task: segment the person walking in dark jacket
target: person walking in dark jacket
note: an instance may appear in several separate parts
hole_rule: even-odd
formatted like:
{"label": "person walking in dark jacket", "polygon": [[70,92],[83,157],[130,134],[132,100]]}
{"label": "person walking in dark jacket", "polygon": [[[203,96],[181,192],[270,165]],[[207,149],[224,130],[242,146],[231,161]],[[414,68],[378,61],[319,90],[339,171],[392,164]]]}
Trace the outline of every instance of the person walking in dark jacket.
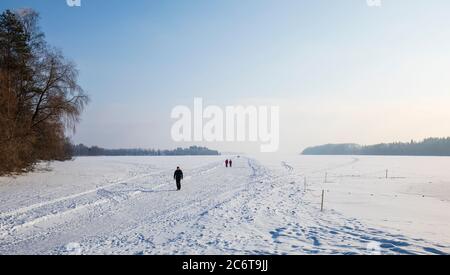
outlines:
{"label": "person walking in dark jacket", "polygon": [[181,167],[177,167],[176,171],[174,173],[174,178],[176,181],[177,190],[180,191],[181,189],[181,181],[183,178],[183,173],[181,169],[179,168]]}
{"label": "person walking in dark jacket", "polygon": [[230,158],[229,162],[229,166],[232,167],[233,163],[233,162]]}

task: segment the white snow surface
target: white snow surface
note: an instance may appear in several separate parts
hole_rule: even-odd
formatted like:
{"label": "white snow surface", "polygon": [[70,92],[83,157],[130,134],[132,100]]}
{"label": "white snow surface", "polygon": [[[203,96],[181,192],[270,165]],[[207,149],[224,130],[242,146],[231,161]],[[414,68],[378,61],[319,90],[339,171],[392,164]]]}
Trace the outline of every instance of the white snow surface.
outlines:
{"label": "white snow surface", "polygon": [[[450,158],[424,157],[310,156],[270,156],[263,157],[233,157],[234,168],[224,168],[226,156],[198,157],[80,157],[72,161],[40,164],[35,172],[20,176],[0,178],[0,254],[259,254],[450,254]],[[185,175],[181,191],[177,191],[172,178],[175,166],[181,166]],[[324,208],[321,212],[322,190],[324,194]]]}

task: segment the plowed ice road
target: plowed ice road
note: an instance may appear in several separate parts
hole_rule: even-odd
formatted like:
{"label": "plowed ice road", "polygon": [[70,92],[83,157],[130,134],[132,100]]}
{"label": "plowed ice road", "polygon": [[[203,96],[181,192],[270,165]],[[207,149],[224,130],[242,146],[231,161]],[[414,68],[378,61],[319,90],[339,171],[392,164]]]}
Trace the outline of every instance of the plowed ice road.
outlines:
{"label": "plowed ice road", "polygon": [[[374,254],[450,254],[450,174],[446,168],[450,166],[450,158],[320,157],[290,156],[264,159],[247,157],[233,158],[235,167],[226,169],[223,163],[226,157],[103,157],[81,158],[62,163],[40,164],[35,172],[25,175],[0,179],[0,254]],[[178,165],[182,167],[185,177],[182,190],[177,192],[172,178],[174,169]],[[320,211],[322,189],[325,194],[324,212]],[[386,179],[386,168],[390,173]]]}

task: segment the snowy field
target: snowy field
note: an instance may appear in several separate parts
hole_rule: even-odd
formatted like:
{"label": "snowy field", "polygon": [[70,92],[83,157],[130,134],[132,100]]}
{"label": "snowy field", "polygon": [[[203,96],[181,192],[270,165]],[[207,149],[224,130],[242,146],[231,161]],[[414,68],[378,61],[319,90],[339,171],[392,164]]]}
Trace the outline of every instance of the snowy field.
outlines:
{"label": "snowy field", "polygon": [[[414,157],[292,156],[234,158],[234,168],[225,169],[223,157],[104,157],[78,158],[70,162],[43,164],[33,173],[13,178],[0,178],[0,254],[378,254],[450,254],[450,158]],[[184,170],[185,178],[182,191],[177,192],[172,178],[174,169],[179,165]],[[320,212],[322,189],[324,193],[324,211]]]}

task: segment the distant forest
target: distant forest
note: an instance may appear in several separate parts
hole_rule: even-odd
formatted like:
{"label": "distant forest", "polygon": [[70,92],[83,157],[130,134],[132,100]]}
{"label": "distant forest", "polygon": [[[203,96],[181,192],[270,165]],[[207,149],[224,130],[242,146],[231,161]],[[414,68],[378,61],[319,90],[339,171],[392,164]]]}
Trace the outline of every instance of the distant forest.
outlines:
{"label": "distant forest", "polygon": [[304,155],[381,155],[404,156],[450,156],[450,137],[446,138],[429,138],[419,142],[412,141],[408,143],[401,143],[401,142],[363,146],[356,144],[330,144],[306,148],[302,153]]}
{"label": "distant forest", "polygon": [[179,148],[172,150],[166,150],[144,149],[109,149],[101,148],[96,146],[88,147],[82,144],[77,145],[72,145],[72,152],[73,156],[175,156],[198,155],[221,155],[218,151],[209,149],[205,147],[192,146],[188,148]]}

